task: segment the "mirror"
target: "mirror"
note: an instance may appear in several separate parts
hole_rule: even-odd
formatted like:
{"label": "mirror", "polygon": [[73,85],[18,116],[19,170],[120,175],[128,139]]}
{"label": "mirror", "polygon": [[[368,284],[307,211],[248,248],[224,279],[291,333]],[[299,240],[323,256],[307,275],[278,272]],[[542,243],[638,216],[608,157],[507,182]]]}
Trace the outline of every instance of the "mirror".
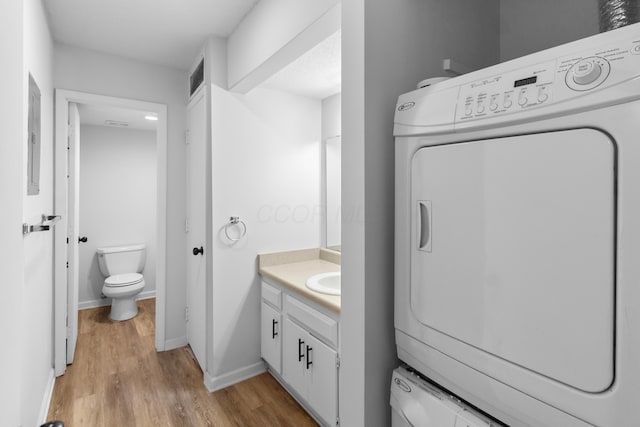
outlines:
{"label": "mirror", "polygon": [[326,248],[340,252],[341,250],[341,136],[337,136],[328,138],[324,141],[325,155],[325,181],[326,203],[325,207],[326,231]]}

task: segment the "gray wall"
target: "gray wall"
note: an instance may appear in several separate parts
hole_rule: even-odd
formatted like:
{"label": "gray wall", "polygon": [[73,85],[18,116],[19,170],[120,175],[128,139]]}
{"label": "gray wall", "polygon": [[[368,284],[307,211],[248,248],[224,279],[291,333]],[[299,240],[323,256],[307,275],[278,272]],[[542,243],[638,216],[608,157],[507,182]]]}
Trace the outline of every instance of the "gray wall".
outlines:
{"label": "gray wall", "polygon": [[343,140],[342,187],[342,274],[345,285],[342,296],[341,335],[343,361],[340,373],[340,416],[342,426],[390,426],[389,392],[391,372],[397,365],[393,326],[394,240],[394,154],[393,121],[396,100],[399,95],[415,88],[417,82],[427,77],[442,75],[442,59],[449,58],[476,68],[492,65],[499,61],[499,0],[476,2],[461,0],[350,0],[343,2],[342,47],[343,80],[342,85],[342,136]]}
{"label": "gray wall", "polygon": [[598,33],[598,0],[500,0],[500,61],[505,61],[562,44]]}

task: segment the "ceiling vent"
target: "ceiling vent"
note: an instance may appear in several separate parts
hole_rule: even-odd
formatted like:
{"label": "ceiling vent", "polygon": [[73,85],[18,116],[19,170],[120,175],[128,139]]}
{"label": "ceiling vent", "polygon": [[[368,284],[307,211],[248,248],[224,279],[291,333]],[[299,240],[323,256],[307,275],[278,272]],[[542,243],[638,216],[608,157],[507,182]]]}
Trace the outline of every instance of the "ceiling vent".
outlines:
{"label": "ceiling vent", "polygon": [[105,126],[117,127],[124,128],[129,126],[129,124],[130,123],[121,121],[113,120],[105,120]]}

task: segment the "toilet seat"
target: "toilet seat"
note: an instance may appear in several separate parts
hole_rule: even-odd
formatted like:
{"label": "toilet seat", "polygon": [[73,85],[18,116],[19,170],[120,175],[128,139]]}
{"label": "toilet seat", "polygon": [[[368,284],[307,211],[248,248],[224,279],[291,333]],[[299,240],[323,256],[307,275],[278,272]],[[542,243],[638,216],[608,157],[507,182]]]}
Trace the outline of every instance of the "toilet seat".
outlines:
{"label": "toilet seat", "polygon": [[132,285],[137,284],[143,281],[143,276],[138,273],[128,273],[124,274],[119,274],[111,276],[105,279],[104,286],[109,287],[119,287]]}

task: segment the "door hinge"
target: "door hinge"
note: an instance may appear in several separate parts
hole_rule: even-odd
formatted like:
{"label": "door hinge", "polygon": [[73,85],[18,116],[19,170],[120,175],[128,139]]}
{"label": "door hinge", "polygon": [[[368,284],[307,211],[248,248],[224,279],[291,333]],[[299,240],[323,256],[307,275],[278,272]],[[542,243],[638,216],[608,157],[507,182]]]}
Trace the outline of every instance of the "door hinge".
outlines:
{"label": "door hinge", "polygon": [[336,368],[339,369],[341,363],[339,354],[336,354]]}
{"label": "door hinge", "polygon": [[186,218],[185,221],[185,233],[189,233],[190,229],[190,223],[189,218]]}
{"label": "door hinge", "polygon": [[67,260],[66,265],[67,270],[69,267],[69,263]]}
{"label": "door hinge", "polygon": [[185,130],[185,145],[189,145],[190,143],[190,130]]}
{"label": "door hinge", "polygon": [[66,244],[70,243],[69,242],[69,238],[67,236],[66,240]]}
{"label": "door hinge", "polygon": [[68,327],[66,329],[66,338],[69,339],[73,336],[72,335],[71,329],[72,328]]}
{"label": "door hinge", "polygon": [[340,425],[340,419],[338,416],[336,419],[336,426],[339,427]]}
{"label": "door hinge", "polygon": [[185,308],[185,321],[188,322],[189,320],[189,308],[187,305]]}

